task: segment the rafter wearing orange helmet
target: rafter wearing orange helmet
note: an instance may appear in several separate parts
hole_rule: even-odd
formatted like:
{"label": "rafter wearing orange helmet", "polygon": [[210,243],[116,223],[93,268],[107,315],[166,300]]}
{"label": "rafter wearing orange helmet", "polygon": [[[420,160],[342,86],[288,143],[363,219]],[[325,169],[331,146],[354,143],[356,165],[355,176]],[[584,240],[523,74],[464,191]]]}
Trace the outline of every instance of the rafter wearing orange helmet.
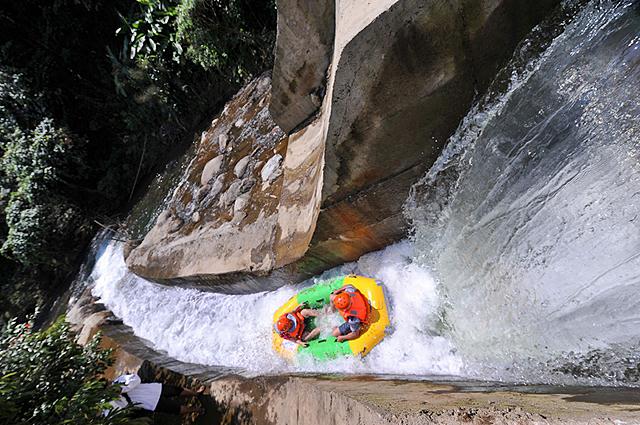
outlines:
{"label": "rafter wearing orange helmet", "polygon": [[362,327],[367,324],[368,317],[370,312],[370,305],[366,297],[352,285],[347,285],[331,293],[330,298],[334,306],[346,321],[341,326],[333,328],[333,334],[339,342],[350,340],[357,338],[362,331]]}
{"label": "rafter wearing orange helmet", "polygon": [[321,330],[317,328],[316,329],[308,330],[310,324],[308,319],[318,316],[318,312],[315,310],[303,308],[304,304],[300,304],[295,310],[280,316],[274,326],[275,332],[283,338],[294,342],[305,347],[308,341],[318,336]]}

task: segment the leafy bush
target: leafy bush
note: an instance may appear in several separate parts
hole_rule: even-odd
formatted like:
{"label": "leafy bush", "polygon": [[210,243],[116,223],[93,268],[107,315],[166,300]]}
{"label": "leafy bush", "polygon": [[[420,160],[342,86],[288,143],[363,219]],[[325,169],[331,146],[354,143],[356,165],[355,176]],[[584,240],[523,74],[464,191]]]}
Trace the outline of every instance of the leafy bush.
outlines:
{"label": "leafy bush", "polygon": [[47,113],[40,94],[29,89],[23,76],[13,70],[0,67],[0,254],[0,271],[3,277],[0,281],[0,311],[24,316],[36,306],[45,302],[47,289],[57,277],[70,271],[88,233],[87,219],[78,200],[91,200],[83,186],[86,179],[86,141],[70,134],[66,129],[57,127],[51,118],[43,118]]}
{"label": "leafy bush", "polygon": [[214,69],[234,81],[243,81],[270,66],[272,62],[272,52],[275,36],[276,9],[274,0],[248,2],[244,0],[182,0],[177,12],[177,42],[187,46],[186,53],[188,58],[206,69]]}
{"label": "leafy bush", "polygon": [[176,39],[175,30],[176,2],[171,0],[136,0],[140,7],[139,11],[134,15],[131,23],[126,17],[122,16],[123,24],[116,32],[116,34],[124,33],[126,36],[124,40],[123,51],[128,52],[129,60],[138,57],[162,57],[166,50],[171,50],[173,61],[180,62],[182,48]]}
{"label": "leafy bush", "polygon": [[141,8],[128,19],[123,18],[124,24],[117,32],[125,35],[123,46],[124,55],[137,60],[138,64],[155,63],[164,59],[183,64],[185,58],[207,70],[215,71],[225,79],[231,82],[239,83],[271,66],[273,45],[275,41],[276,11],[274,0],[264,0],[249,2],[245,0],[136,0]]}
{"label": "leafy bush", "polygon": [[43,112],[38,102],[38,95],[29,92],[23,81],[23,76],[12,71],[0,68],[0,149],[4,149],[5,144],[9,140],[19,136],[15,133],[20,131],[21,128],[33,126],[34,122]]}
{"label": "leafy bush", "polygon": [[110,424],[114,425],[135,423],[128,416],[128,409],[114,411],[107,416],[102,416],[103,411],[109,408],[109,402],[119,397],[119,387],[110,385],[99,377],[111,363],[110,352],[99,349],[100,337],[95,337],[85,348],[76,344],[67,324],[61,319],[46,331],[35,332],[31,322],[21,323],[11,319],[0,335],[0,424]]}
{"label": "leafy bush", "polygon": [[12,317],[12,313],[25,317],[33,313],[37,307],[45,305],[47,301],[46,292],[43,287],[49,282],[43,282],[42,275],[39,271],[34,268],[24,267],[15,262],[0,256],[0,274],[3,278],[0,281],[0,312],[5,313],[0,316],[0,327]]}
{"label": "leafy bush", "polygon": [[71,247],[78,246],[77,241],[80,232],[85,222],[85,217],[80,209],[69,197],[81,188],[77,183],[85,170],[84,143],[81,139],[71,137],[67,131],[56,127],[52,119],[45,119],[32,131],[17,128],[6,142],[2,159],[0,165],[4,172],[4,193],[11,191],[5,210],[8,234],[2,246],[2,254],[15,259],[25,266],[41,265],[52,267],[69,266],[72,260],[78,254]]}

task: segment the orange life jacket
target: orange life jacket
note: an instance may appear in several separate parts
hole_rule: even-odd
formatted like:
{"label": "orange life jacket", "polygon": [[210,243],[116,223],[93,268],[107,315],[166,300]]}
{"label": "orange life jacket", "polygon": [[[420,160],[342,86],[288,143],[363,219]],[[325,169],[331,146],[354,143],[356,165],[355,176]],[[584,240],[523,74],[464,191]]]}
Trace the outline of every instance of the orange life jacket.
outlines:
{"label": "orange life jacket", "polygon": [[347,309],[339,310],[340,313],[345,320],[348,320],[348,317],[357,317],[363,324],[367,324],[368,322],[370,311],[370,306],[369,302],[366,298],[357,288],[355,292],[342,291],[350,296],[351,304]]}
{"label": "orange life jacket", "polygon": [[296,340],[301,338],[305,328],[304,321],[305,319],[298,309],[286,314],[287,317],[294,322],[294,330],[287,332],[281,332],[276,329],[276,330],[282,337]]}

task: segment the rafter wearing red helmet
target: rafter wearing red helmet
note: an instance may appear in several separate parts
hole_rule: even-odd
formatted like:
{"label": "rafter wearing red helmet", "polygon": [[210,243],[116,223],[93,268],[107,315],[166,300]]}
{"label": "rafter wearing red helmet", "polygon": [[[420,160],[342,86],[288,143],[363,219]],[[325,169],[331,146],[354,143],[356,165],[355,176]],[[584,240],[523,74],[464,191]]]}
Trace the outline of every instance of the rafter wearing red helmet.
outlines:
{"label": "rafter wearing red helmet", "polygon": [[332,304],[344,318],[345,322],[338,327],[334,327],[332,334],[336,337],[338,342],[352,340],[360,336],[364,326],[366,325],[370,311],[370,306],[368,301],[361,292],[352,285],[346,285],[341,288],[332,292],[330,298]]}
{"label": "rafter wearing red helmet", "polygon": [[308,346],[307,341],[311,340],[317,337],[320,332],[320,328],[311,329],[311,319],[318,316],[319,312],[315,310],[303,308],[305,304],[300,304],[296,309],[279,317],[277,321],[274,325],[275,332],[283,338],[294,342],[303,346]]}

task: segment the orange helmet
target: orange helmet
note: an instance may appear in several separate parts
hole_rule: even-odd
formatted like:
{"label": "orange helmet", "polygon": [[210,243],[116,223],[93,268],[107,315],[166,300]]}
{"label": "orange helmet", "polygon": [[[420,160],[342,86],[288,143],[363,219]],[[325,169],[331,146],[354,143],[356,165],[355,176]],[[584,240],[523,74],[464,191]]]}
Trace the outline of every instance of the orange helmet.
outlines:
{"label": "orange helmet", "polygon": [[337,309],[342,310],[347,309],[350,305],[351,303],[350,296],[346,293],[343,292],[338,294],[334,297],[333,302],[334,305]]}
{"label": "orange helmet", "polygon": [[278,320],[276,324],[276,327],[279,332],[286,332],[290,331],[293,326],[293,322],[285,315],[282,315]]}

